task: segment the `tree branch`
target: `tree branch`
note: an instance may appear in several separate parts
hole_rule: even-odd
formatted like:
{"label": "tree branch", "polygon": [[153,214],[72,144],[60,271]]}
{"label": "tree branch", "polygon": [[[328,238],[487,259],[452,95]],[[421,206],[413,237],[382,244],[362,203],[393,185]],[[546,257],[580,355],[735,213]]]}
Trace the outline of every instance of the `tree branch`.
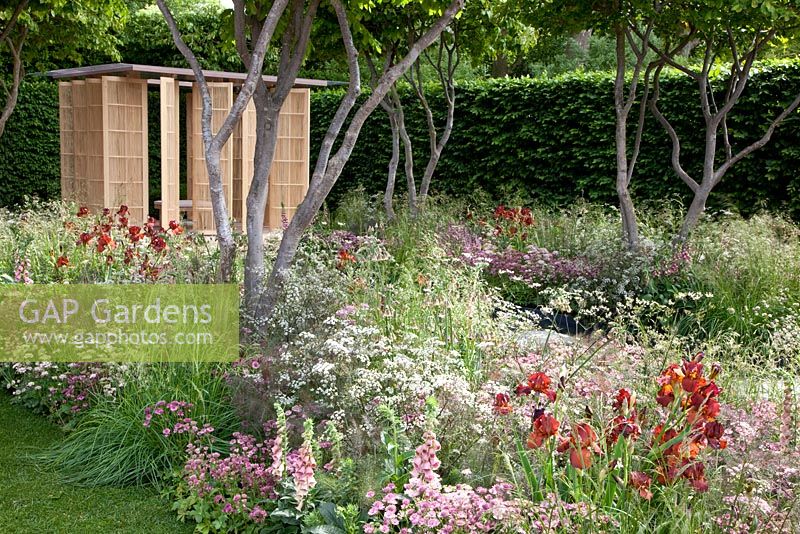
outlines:
{"label": "tree branch", "polygon": [[[377,83],[380,76],[374,62],[373,58],[369,52],[365,52],[364,57],[370,73],[370,87],[374,87]],[[394,120],[394,116],[395,110],[391,100],[387,94],[387,97],[382,100],[380,104],[390,117],[390,122]],[[396,49],[396,45],[394,45],[386,51],[382,73],[391,66]]]}
{"label": "tree branch", "polygon": [[[28,28],[26,27],[20,32],[19,41],[16,45],[10,37],[5,38],[11,52],[13,60],[13,69],[11,90],[7,92],[7,96],[0,118],[0,137],[2,137],[6,125],[16,106],[18,98],[20,85],[24,70],[23,69],[21,53],[28,34]],[[5,84],[3,86],[5,90]]]}
{"label": "tree branch", "polygon": [[652,61],[646,68],[644,76],[644,90],[640,106],[639,113],[632,154],[627,169],[626,185],[629,185],[640,153],[644,126],[646,118],[646,114],[650,90],[650,79],[652,71],[656,63]]}
{"label": "tree branch", "polygon": [[741,64],[738,51],[738,48],[735,41],[731,27],[728,25],[726,28],[726,32],[728,37],[729,45],[732,55],[732,67],[738,75],[741,73]]}
{"label": "tree branch", "polygon": [[[697,73],[685,66],[679,63],[674,60],[674,55],[682,50],[690,42],[694,39],[697,34],[697,30],[693,27],[688,34],[671,50],[663,51],[651,41],[648,43],[651,50],[656,53],[663,62],[697,80]],[[643,40],[644,34],[637,28],[631,25],[631,29],[639,38]]]}
{"label": "tree branch", "polygon": [[800,106],[800,93],[795,98],[776,118],[770,125],[764,135],[759,139],[740,151],[723,164],[714,174],[714,185],[718,184],[721,179],[730,168],[732,166],[742,159],[766,145],[770,140],[777,127],[791,114]]}
{"label": "tree branch", "polygon": [[639,78],[643,67],[646,56],[646,51],[649,44],[653,28],[652,22],[648,22],[646,29],[641,38],[642,42],[641,53],[636,49],[631,33],[630,28],[625,29],[626,36],[631,46],[634,50],[637,59],[634,70],[628,97],[624,103],[624,107],[626,115],[630,111],[635,101]]}
{"label": "tree branch", "polygon": [[207,82],[200,64],[192,50],[187,46],[183,39],[173,16],[163,0],[156,1],[166,21],[176,46],[188,62],[195,76],[203,101],[202,117],[204,145],[207,151],[213,146],[219,149],[227,142],[255,90],[256,83],[261,76],[267,48],[280,18],[285,10],[289,0],[276,0],[272,5],[251,54],[251,63],[246,77],[230,111],[216,134],[212,132],[211,124],[212,114],[212,104]]}
{"label": "tree branch", "polygon": [[332,148],[342,128],[347,117],[355,104],[357,99],[361,92],[361,83],[360,70],[358,62],[358,52],[355,47],[353,38],[346,12],[340,0],[331,0],[341,32],[346,53],[349,75],[349,82],[347,91],[336,112],[322,141],[319,153],[311,181],[312,187],[326,174]]}
{"label": "tree branch", "polygon": [[245,0],[233,0],[234,10],[234,32],[236,49],[246,69],[250,68],[252,61],[252,56],[247,43],[246,29]]}
{"label": "tree branch", "polygon": [[300,10],[297,14],[297,18],[293,21],[294,31],[290,32],[291,36],[288,61],[284,65],[282,56],[280,75],[273,95],[273,101],[282,103],[292,88],[296,77],[306,52],[313,22],[321,0],[312,0],[304,16],[302,9],[304,2],[300,0]]}
{"label": "tree branch", "polygon": [[695,192],[699,189],[699,185],[684,169],[681,164],[680,158],[681,148],[680,140],[674,128],[665,116],[660,111],[657,104],[660,96],[660,75],[664,65],[663,61],[658,64],[655,70],[653,77],[653,95],[649,103],[649,108],[653,114],[661,124],[668,134],[672,142],[673,147],[671,157],[671,163],[674,170],[683,181]]}
{"label": "tree branch", "polygon": [[22,12],[29,4],[29,0],[24,0],[18,3],[12,15],[0,34],[0,41],[5,41],[13,30],[16,25],[19,16]]}
{"label": "tree branch", "polygon": [[[430,45],[463,7],[464,0],[454,0],[442,15],[417,42],[413,44],[408,52],[404,57],[385,72],[368,98],[356,112],[345,134],[342,144],[332,157],[318,187],[313,187],[300,206],[296,215],[290,224],[290,229],[294,223],[300,226],[302,219],[310,218],[319,208],[338,178],[345,163],[350,156],[363,124],[380,102],[388,93],[395,83],[419,56],[422,51]],[[322,159],[322,150],[318,162]],[[315,177],[319,175],[315,169]],[[279,270],[283,267],[277,264]]]}
{"label": "tree branch", "polygon": [[332,144],[346,117],[341,111],[352,109],[360,82],[357,62],[348,52],[348,61],[351,72],[350,86],[324,140],[311,186],[306,196],[302,201],[283,236],[273,268],[268,281],[269,292],[265,296],[265,311],[270,314],[274,309],[287,272],[293,262],[302,234],[312,222],[330,191],[335,184],[352,152],[365,121],[385,97],[396,82],[410,67],[419,56],[419,54],[435,40],[463,7],[464,0],[453,0],[440,17],[417,42],[413,44],[407,54],[393,66],[384,72],[371,94],[355,113],[346,130],[339,149],[329,160],[327,164],[319,162],[329,159],[323,156],[330,154]]}
{"label": "tree branch", "polygon": [[726,101],[717,113],[715,119],[719,121],[730,112],[739,100],[745,89],[749,80],[752,68],[757,58],[758,53],[765,44],[774,37],[774,30],[769,32],[764,38],[760,40],[756,37],[753,43],[752,48],[746,56],[744,66],[737,75],[731,94],[726,96]]}

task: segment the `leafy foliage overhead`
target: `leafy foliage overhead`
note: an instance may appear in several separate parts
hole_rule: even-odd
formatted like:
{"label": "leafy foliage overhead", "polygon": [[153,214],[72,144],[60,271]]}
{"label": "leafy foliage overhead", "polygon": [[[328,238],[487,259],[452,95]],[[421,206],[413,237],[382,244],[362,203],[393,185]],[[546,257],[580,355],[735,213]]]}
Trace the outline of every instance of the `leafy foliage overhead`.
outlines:
{"label": "leafy foliage overhead", "polygon": [[[128,10],[126,3],[122,0],[34,0],[27,3],[19,16],[15,32],[27,31],[27,39],[22,53],[27,70],[43,70],[118,59],[118,35],[127,20]],[[0,21],[5,25],[11,18],[20,0],[0,2]]]}

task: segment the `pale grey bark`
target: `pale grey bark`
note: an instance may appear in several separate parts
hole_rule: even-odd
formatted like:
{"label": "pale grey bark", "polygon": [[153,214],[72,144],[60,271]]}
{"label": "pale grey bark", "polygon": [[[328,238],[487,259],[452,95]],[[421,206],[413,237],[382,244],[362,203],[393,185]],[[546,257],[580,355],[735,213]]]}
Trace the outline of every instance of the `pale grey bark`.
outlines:
{"label": "pale grey bark", "polygon": [[[253,96],[256,113],[256,141],[254,161],[254,172],[246,201],[247,210],[246,223],[248,243],[244,267],[244,289],[245,305],[250,321],[256,323],[265,316],[260,306],[265,282],[264,235],[264,218],[269,189],[269,177],[278,141],[278,127],[280,111],[293,86],[307,49],[312,26],[321,0],[312,0],[306,8],[305,0],[292,0],[286,28],[283,35],[276,87],[270,91],[260,79]],[[250,65],[252,54],[247,44],[244,0],[234,0],[234,22],[237,51],[246,66]],[[250,25],[253,36],[261,32],[261,22],[253,18]]]}
{"label": "pale grey bark", "polygon": [[[648,106],[668,135],[672,144],[671,164],[675,173],[693,192],[693,199],[688,209],[681,228],[675,240],[677,245],[685,242],[703,214],[709,196],[733,165],[766,145],[780,124],[800,107],[800,93],[794,97],[770,123],[761,137],[738,151],[734,151],[726,118],[739,101],[751,76],[753,66],[759,53],[774,36],[774,32],[768,32],[755,38],[744,55],[740,53],[734,39],[733,31],[728,29],[729,49],[732,59],[726,92],[720,106],[716,102],[711,84],[711,73],[719,45],[710,39],[704,40],[699,44],[705,47],[703,62],[699,71],[683,66],[679,69],[698,83],[700,106],[705,127],[703,166],[701,180],[697,180],[686,170],[681,161],[681,141],[677,131],[658,106],[660,95],[660,77],[665,65],[673,66],[675,51],[664,51],[651,44],[651,48],[659,55],[659,63],[653,74],[653,96]],[[718,163],[718,148],[721,135],[725,154],[722,161]]]}
{"label": "pale grey bark", "polygon": [[9,89],[4,81],[0,80],[0,85],[5,93],[6,98],[0,118],[0,138],[3,135],[6,125],[14,110],[17,104],[20,86],[24,73],[21,54],[27,35],[28,29],[24,28],[15,42],[10,35],[5,38],[5,39],[13,60],[11,87]]}
{"label": "pale grey bark", "polygon": [[[406,128],[405,111],[396,86],[391,89],[381,104],[389,116],[391,129],[393,150],[389,165],[386,189],[384,195],[384,207],[389,221],[395,217],[392,200],[396,181],[396,172],[399,165],[399,144],[401,140],[404,151],[404,168],[410,215],[415,216],[424,205],[430,189],[430,185],[443,151],[452,133],[454,119],[455,99],[455,88],[454,79],[459,60],[455,32],[451,43],[446,42],[444,37],[440,37],[434,58],[426,50],[403,76],[413,89],[425,115],[429,138],[429,154],[419,189],[417,191],[412,140]],[[431,107],[425,93],[425,83],[422,76],[421,62],[423,58],[432,66],[442,86],[447,107],[445,124],[440,137]],[[366,58],[371,74],[371,85],[374,86],[379,76],[372,58],[368,54]],[[387,49],[383,70],[389,67],[397,49],[396,45]],[[416,34],[411,30],[410,38],[413,43]]]}
{"label": "pale grey bark", "polygon": [[167,23],[176,46],[190,65],[200,92],[202,100],[201,123],[206,165],[209,179],[211,202],[220,253],[219,280],[224,281],[231,281],[236,253],[236,248],[224,195],[220,157],[222,149],[232,134],[235,126],[240,119],[261,78],[266,51],[279,21],[287,6],[289,0],[277,0],[272,4],[250,55],[250,65],[245,79],[234,101],[230,111],[216,134],[212,129],[212,101],[208,85],[199,62],[193,52],[184,41],[174,18],[163,0],[157,0],[157,4]]}
{"label": "pale grey bark", "polygon": [[389,92],[392,104],[395,111],[395,120],[399,137],[402,142],[404,153],[404,170],[406,177],[407,192],[409,209],[412,216],[416,216],[418,208],[416,186],[414,171],[413,143],[406,129],[404,108],[396,86],[397,85],[393,85]]}
{"label": "pale grey bark", "polygon": [[458,46],[457,36],[454,31],[452,43],[447,43],[444,37],[440,38],[438,50],[434,60],[426,51],[424,55],[437,74],[447,106],[445,124],[440,138],[426,96],[418,60],[414,85],[415,90],[425,112],[430,142],[430,152],[420,187],[419,198],[419,203],[423,208],[430,190],[430,185],[444,149],[448,142],[453,130],[456,93],[455,88],[455,73],[459,63]]}
{"label": "pale grey bark", "polygon": [[[645,62],[652,30],[652,24],[648,24],[638,43],[630,30],[621,23],[615,28],[616,48],[616,72],[614,86],[616,169],[616,189],[618,197],[622,222],[623,238],[629,248],[634,249],[639,246],[639,232],[635,208],[629,190],[641,144],[645,115],[643,107],[648,98],[649,84],[648,75],[645,75],[645,89],[642,97],[639,118],[631,157],[628,156],[628,119],[637,97],[637,92]],[[628,45],[634,53],[636,60],[626,96],[626,52]]]}
{"label": "pale grey bark", "polygon": [[384,207],[388,221],[395,219],[395,213],[393,207],[393,199],[395,187],[397,171],[399,165],[400,151],[400,143],[399,128],[396,118],[393,113],[389,113],[389,117],[392,140],[392,154],[389,162],[388,169],[387,183],[384,194]]}
{"label": "pale grey bark", "polygon": [[360,75],[357,56],[345,15],[338,17],[343,29],[343,35],[348,53],[348,63],[350,71],[350,81],[348,90],[324,138],[307,196],[301,204],[283,236],[275,263],[271,272],[265,298],[265,308],[270,314],[277,303],[290,268],[294,260],[301,237],[313,220],[341,173],[352,152],[365,121],[385,97],[397,81],[411,66],[423,51],[434,42],[463,7],[464,0],[454,0],[443,13],[419,39],[411,45],[407,54],[392,67],[385,71],[371,94],[355,112],[336,153],[331,157],[331,150],[360,91]]}
{"label": "pale grey bark", "polygon": [[27,38],[28,28],[24,26],[15,40],[11,35],[18,26],[19,17],[29,4],[29,0],[24,0],[17,3],[13,12],[0,33],[0,43],[6,44],[12,57],[12,76],[11,85],[9,89],[5,82],[0,79],[0,84],[6,97],[0,117],[0,137],[2,137],[7,123],[17,104],[20,86],[24,73],[21,52]]}
{"label": "pale grey bark", "polygon": [[[396,216],[393,205],[397,172],[399,166],[400,152],[400,127],[397,116],[397,112],[391,92],[381,101],[380,106],[385,110],[389,119],[392,144],[392,154],[388,165],[387,178],[383,201],[387,221],[392,221]],[[392,66],[397,50],[397,46],[395,42],[392,46],[386,48],[384,55],[382,71],[378,71],[374,61],[369,53],[364,54],[370,73],[370,84],[373,89],[380,79],[380,73],[385,71]]]}

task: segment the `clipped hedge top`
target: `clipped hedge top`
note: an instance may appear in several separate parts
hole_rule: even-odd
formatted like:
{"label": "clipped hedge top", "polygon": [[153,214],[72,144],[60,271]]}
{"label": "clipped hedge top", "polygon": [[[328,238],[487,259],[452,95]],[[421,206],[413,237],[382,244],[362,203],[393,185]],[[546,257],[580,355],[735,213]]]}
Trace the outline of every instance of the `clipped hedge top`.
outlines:
{"label": "clipped hedge top", "polygon": [[[613,91],[613,72],[578,72],[545,78],[503,78],[458,83],[454,130],[432,184],[433,191],[462,196],[481,189],[499,200],[529,203],[567,204],[579,198],[616,205]],[[60,173],[57,84],[38,79],[24,81],[18,105],[0,142],[0,205],[18,205],[26,194],[51,199],[59,195]],[[800,121],[796,113],[782,124],[768,146],[737,164],[711,196],[712,207],[722,207],[748,214],[765,207],[800,217],[800,183],[795,169],[800,168]],[[737,147],[758,138],[787,101],[800,91],[800,61],[781,60],[757,64],[745,94],[730,116],[729,126]],[[331,196],[333,203],[347,191],[359,185],[376,194],[384,188],[391,147],[388,118],[380,108],[367,120],[353,154]],[[648,117],[631,193],[639,200],[687,199],[689,191],[670,169],[670,140],[653,118]],[[695,83],[679,72],[667,72],[662,83],[662,108],[682,137],[684,165],[691,172],[698,173],[702,156],[702,120]],[[340,88],[312,92],[312,158],[316,152],[345,90]],[[410,90],[403,91],[409,132],[413,139],[419,176],[427,159],[428,138],[424,116]],[[159,194],[160,139],[157,133],[157,109],[151,109],[150,163],[152,196]],[[432,85],[429,98],[439,125],[444,124],[442,91]],[[714,88],[723,91],[725,72],[721,68],[713,75]]]}

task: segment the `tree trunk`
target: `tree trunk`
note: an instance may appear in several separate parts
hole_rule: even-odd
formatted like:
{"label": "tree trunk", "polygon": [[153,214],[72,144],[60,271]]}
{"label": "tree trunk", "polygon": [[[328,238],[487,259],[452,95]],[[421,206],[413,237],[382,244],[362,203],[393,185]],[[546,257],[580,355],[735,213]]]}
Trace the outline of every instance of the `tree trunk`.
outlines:
{"label": "tree trunk", "polygon": [[716,178],[715,165],[719,122],[716,117],[708,117],[706,123],[705,150],[703,168],[703,179],[699,186],[694,192],[694,196],[686,215],[680,231],[676,239],[676,244],[682,244],[686,242],[692,231],[697,225],[705,209],[706,203],[715,184]]}
{"label": "tree trunk", "polygon": [[7,123],[15,108],[18,100],[19,89],[21,81],[21,76],[19,75],[20,69],[19,65],[20,61],[15,56],[14,63],[14,74],[11,88],[7,95],[2,112],[0,115],[0,138],[2,137]]}
{"label": "tree trunk", "polygon": [[222,177],[222,170],[220,164],[220,150],[212,146],[206,149],[205,159],[208,174],[213,217],[216,229],[218,245],[220,252],[220,260],[217,278],[220,283],[226,283],[232,280],[236,251],[236,247],[228,215],[225,198]]}
{"label": "tree trunk", "polygon": [[384,204],[387,220],[390,221],[395,218],[395,213],[393,207],[393,199],[395,187],[397,171],[399,165],[400,151],[400,138],[399,127],[394,112],[390,111],[388,114],[390,123],[392,138],[392,155],[389,163],[387,181],[384,197]]}
{"label": "tree trunk", "polygon": [[431,153],[423,176],[418,202],[420,206],[424,206],[428,195],[431,182],[441,156],[442,150],[437,146]]}
{"label": "tree trunk", "polygon": [[201,124],[205,158],[208,175],[212,208],[220,251],[220,262],[218,279],[225,283],[232,279],[236,250],[225,200],[220,163],[220,156],[222,149],[233,133],[233,131],[258,87],[263,85],[261,78],[266,51],[276,28],[288,4],[288,0],[277,0],[273,2],[258,32],[254,32],[252,52],[247,50],[243,33],[244,9],[244,0],[234,0],[234,13],[237,47],[240,52],[246,52],[243,58],[247,67],[247,75],[233,104],[223,123],[215,134],[212,130],[212,98],[200,63],[194,53],[185,43],[175,20],[164,0],[157,0],[157,4],[164,17],[176,46],[189,64],[195,76],[202,98]]}
{"label": "tree trunk", "polygon": [[621,28],[617,28],[616,35],[616,57],[617,65],[614,90],[615,109],[616,115],[615,135],[616,157],[616,189],[618,196],[622,221],[623,237],[628,248],[635,249],[639,243],[638,228],[634,206],[629,193],[629,167],[627,149],[627,124],[630,108],[627,104],[624,96],[626,66],[625,61],[626,37]]}
{"label": "tree trunk", "polygon": [[396,88],[392,88],[392,94],[393,106],[395,110],[395,119],[397,123],[399,136],[403,144],[404,150],[404,169],[406,177],[409,209],[411,216],[416,216],[418,208],[415,179],[414,174],[414,162],[412,142],[406,128],[404,111],[401,100]]}
{"label": "tree trunk", "polygon": [[617,157],[616,188],[620,205],[620,210],[622,219],[623,235],[626,244],[629,249],[634,249],[638,247],[639,243],[638,226],[634,206],[629,192],[628,183],[627,133],[627,115],[618,112],[615,137]]}
{"label": "tree trunk", "polygon": [[695,194],[685,217],[680,231],[675,244],[684,244],[693,230],[697,225],[705,209],[707,200],[710,194],[710,190],[705,190],[702,186]]}
{"label": "tree trunk", "polygon": [[348,64],[350,71],[350,86],[324,138],[308,193],[298,209],[283,236],[275,263],[271,272],[265,296],[265,309],[268,314],[272,313],[283,290],[288,273],[296,254],[301,237],[313,220],[330,191],[338,179],[353,150],[365,121],[394,86],[396,82],[417,59],[422,51],[433,43],[463,7],[464,0],[453,0],[436,22],[415,42],[410,47],[406,56],[383,74],[370,95],[354,114],[337,152],[330,158],[330,151],[360,91],[360,75],[357,56],[347,20],[343,12],[337,12],[348,56]]}
{"label": "tree trunk", "polygon": [[254,174],[246,202],[247,209],[246,226],[248,241],[245,263],[244,291],[245,309],[254,325],[264,315],[260,304],[266,274],[264,252],[264,222],[267,199],[269,191],[269,176],[278,140],[278,125],[280,109],[271,108],[264,87],[264,95],[254,96],[256,108],[256,141],[254,163]]}
{"label": "tree trunk", "polygon": [[431,107],[425,94],[426,90],[419,58],[413,66],[407,78],[414,89],[425,115],[429,138],[429,157],[424,172],[418,197],[418,208],[423,209],[428,195],[432,179],[441,157],[443,151],[449,140],[453,129],[455,102],[455,95],[454,76],[459,62],[457,29],[453,27],[453,39],[451,43],[445,42],[444,38],[440,38],[438,45],[438,51],[434,52],[435,60],[425,51],[425,56],[437,75],[447,105],[445,123],[441,137],[439,137]]}
{"label": "tree trunk", "polygon": [[[1,139],[6,125],[17,104],[20,85],[23,75],[21,52],[27,36],[27,27],[22,31],[18,44],[15,44],[11,37],[6,38],[13,61],[13,71],[11,83],[12,83],[10,91],[6,91],[6,99],[0,118],[0,137]],[[4,82],[2,87],[6,88]],[[27,2],[22,3],[27,5]]]}
{"label": "tree trunk", "polygon": [[423,206],[429,193],[430,185],[444,149],[452,133],[454,121],[455,93],[452,89],[444,88],[448,92],[448,106],[445,126],[441,136],[437,143],[435,126],[429,124],[429,129],[432,129],[432,142],[431,153],[425,169],[421,185],[419,199],[419,204]]}
{"label": "tree trunk", "polygon": [[[268,90],[262,79],[257,82],[253,95],[256,117],[256,142],[254,158],[254,170],[246,202],[247,209],[246,224],[248,243],[245,261],[244,299],[247,318],[254,331],[260,331],[265,317],[262,306],[265,280],[264,235],[264,220],[269,188],[269,177],[278,141],[278,128],[281,109],[293,86],[307,49],[308,41],[320,0],[312,0],[306,9],[305,0],[292,0],[287,23],[283,31],[281,51],[275,87]],[[251,53],[247,46],[243,0],[234,0],[234,6],[236,11],[234,23],[237,51],[244,64],[249,68],[252,60]],[[250,22],[253,34],[262,32],[261,21],[253,18]]]}

